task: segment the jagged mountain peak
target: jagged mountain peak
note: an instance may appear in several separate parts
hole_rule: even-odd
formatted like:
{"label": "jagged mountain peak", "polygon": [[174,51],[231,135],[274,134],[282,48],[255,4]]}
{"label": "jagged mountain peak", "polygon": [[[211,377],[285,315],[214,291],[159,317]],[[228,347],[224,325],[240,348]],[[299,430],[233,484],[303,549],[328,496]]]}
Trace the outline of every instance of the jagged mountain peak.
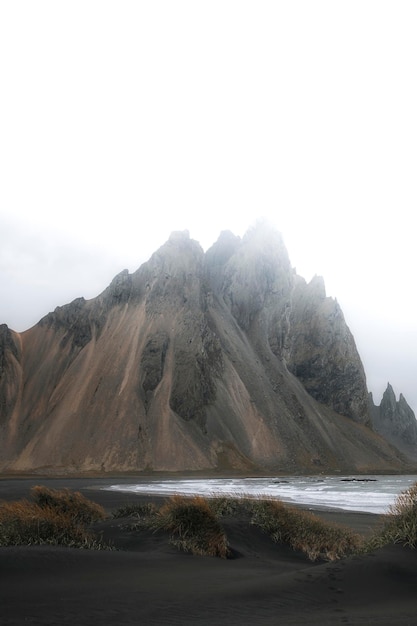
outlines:
{"label": "jagged mountain peak", "polygon": [[138,273],[145,266],[155,274],[164,273],[168,276],[172,276],[177,275],[182,272],[186,272],[192,273],[196,271],[201,271],[204,258],[204,252],[200,244],[196,241],[191,239],[189,231],[176,231],[172,232],[167,242],[160,247],[151,257],[149,261],[139,268]]}
{"label": "jagged mountain peak", "polygon": [[223,230],[220,234],[217,240],[207,251],[205,255],[207,266],[216,265],[214,266],[224,265],[228,260],[238,249],[241,243],[241,238],[235,235],[229,230]]}
{"label": "jagged mountain peak", "polygon": [[325,282],[323,277],[318,275],[314,275],[308,284],[308,288],[310,292],[315,292],[319,298],[323,299],[326,298],[326,291]]}
{"label": "jagged mountain peak", "polygon": [[381,402],[382,405],[386,407],[391,409],[395,407],[397,401],[396,400],[396,395],[392,386],[388,381],[386,389],[383,394]]}
{"label": "jagged mountain peak", "polygon": [[270,272],[283,270],[287,272],[291,270],[290,262],[287,250],[281,233],[275,229],[267,221],[261,221],[247,231],[242,239],[241,245],[237,252],[240,257],[241,262],[245,263],[252,264],[260,271]]}
{"label": "jagged mountain peak", "polygon": [[417,459],[417,421],[414,413],[402,393],[400,393],[398,401],[392,385],[388,382],[387,386],[384,392],[379,406],[375,405],[372,394],[369,395],[369,401],[372,419],[372,423],[375,430],[381,434],[389,441],[412,459]]}

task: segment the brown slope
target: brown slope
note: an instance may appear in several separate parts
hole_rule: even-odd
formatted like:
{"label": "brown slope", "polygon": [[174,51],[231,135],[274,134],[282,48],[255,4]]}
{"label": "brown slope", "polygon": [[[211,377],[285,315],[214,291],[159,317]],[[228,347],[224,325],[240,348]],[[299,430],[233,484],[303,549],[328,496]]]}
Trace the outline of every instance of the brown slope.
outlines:
{"label": "brown slope", "polygon": [[207,254],[185,233],[176,233],[133,275],[124,270],[100,296],[87,302],[81,298],[45,317],[38,325],[19,335],[3,329],[1,390],[2,424],[0,460],[2,469],[27,470],[49,467],[66,471],[155,469],[160,470],[234,469],[268,471],[366,470],[395,470],[403,467],[401,457],[367,426],[367,394],[365,376],[354,342],[335,303],[319,290],[307,286],[294,274],[280,236],[258,227],[241,241],[225,233]]}

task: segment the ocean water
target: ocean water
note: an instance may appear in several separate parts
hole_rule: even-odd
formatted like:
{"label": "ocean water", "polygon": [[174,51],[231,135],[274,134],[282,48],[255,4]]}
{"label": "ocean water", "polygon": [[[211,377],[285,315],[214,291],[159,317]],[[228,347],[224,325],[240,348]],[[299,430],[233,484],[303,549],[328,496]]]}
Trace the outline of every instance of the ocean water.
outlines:
{"label": "ocean water", "polygon": [[417,475],[379,475],[355,476],[316,476],[302,477],[298,476],[258,478],[221,478],[152,480],[130,484],[111,484],[102,489],[131,493],[169,496],[175,494],[213,496],[220,495],[270,497],[280,499],[285,502],[316,508],[369,512],[379,514],[386,513],[399,494],[407,489],[417,481]]}

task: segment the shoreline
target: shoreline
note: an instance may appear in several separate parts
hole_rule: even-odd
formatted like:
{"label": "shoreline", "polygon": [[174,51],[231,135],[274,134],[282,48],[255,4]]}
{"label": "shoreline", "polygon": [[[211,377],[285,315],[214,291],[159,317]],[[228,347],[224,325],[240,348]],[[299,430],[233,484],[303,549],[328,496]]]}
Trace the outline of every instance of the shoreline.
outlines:
{"label": "shoreline", "polygon": [[[108,514],[117,509],[128,504],[142,502],[153,502],[159,505],[171,496],[166,494],[131,492],[103,489],[112,482],[111,477],[72,478],[50,477],[35,477],[29,478],[12,478],[0,477],[0,500],[17,500],[30,497],[30,490],[34,485],[42,484],[53,489],[68,489],[81,492],[84,496],[103,506]],[[328,521],[350,527],[356,532],[368,537],[381,522],[384,514],[379,514],[361,511],[355,511],[326,507],[317,505],[313,506],[295,502],[284,504],[301,508],[312,513]],[[148,482],[143,476],[143,481],[138,481],[137,477],[125,476],[112,476],[120,484],[130,484],[138,482]]]}
{"label": "shoreline", "polygon": [[367,476],[371,475],[378,476],[408,476],[417,475],[417,466],[408,465],[408,470],[384,469],[367,468],[366,470],[330,469],[316,472],[292,469],[263,470],[243,472],[239,470],[227,469],[211,470],[207,469],[195,470],[180,470],[176,471],[162,470],[127,470],[101,471],[97,470],[83,471],[70,471],[66,469],[50,468],[40,468],[36,470],[16,470],[0,471],[0,480],[41,478],[46,479],[88,479],[92,478],[103,479],[114,478],[141,479],[145,480],[163,478],[167,479],[196,478],[252,478],[295,477],[356,476]]}

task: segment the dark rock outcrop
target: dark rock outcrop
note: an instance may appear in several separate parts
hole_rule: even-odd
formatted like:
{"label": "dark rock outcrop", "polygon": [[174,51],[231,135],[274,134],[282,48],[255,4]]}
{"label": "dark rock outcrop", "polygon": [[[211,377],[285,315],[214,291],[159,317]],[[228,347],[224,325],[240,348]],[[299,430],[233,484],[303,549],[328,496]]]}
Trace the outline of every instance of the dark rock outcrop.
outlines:
{"label": "dark rock outcrop", "polygon": [[21,352],[19,339],[17,334],[10,330],[5,323],[0,326],[0,426],[5,422],[13,412],[19,397],[20,386],[22,378],[21,373]]}
{"label": "dark rock outcrop", "polygon": [[388,383],[379,406],[375,406],[372,394],[369,394],[369,401],[373,427],[381,435],[414,461],[417,461],[417,421],[413,411],[402,394],[400,394],[398,402],[392,386]]}
{"label": "dark rock outcrop", "polygon": [[186,232],[173,233],[167,242],[133,274],[123,270],[98,297],[88,301],[81,298],[50,313],[32,328],[20,335],[0,326],[0,469],[14,471],[52,470],[75,471],[177,470],[308,471],[394,471],[405,468],[404,458],[371,428],[365,374],[353,339],[336,301],[326,297],[323,280],[317,277],[308,284],[292,270],[282,238],[267,225],[260,224],[241,239],[225,231],[207,253]]}
{"label": "dark rock outcrop", "polygon": [[345,321],[343,314],[336,300],[326,297],[324,283],[322,277],[314,277],[308,285],[303,279],[298,279],[294,287],[291,310],[289,316],[289,328],[286,353],[288,366],[291,372],[300,379],[310,394],[317,400],[331,407],[337,412],[369,426],[370,422],[365,374],[353,337]]}

